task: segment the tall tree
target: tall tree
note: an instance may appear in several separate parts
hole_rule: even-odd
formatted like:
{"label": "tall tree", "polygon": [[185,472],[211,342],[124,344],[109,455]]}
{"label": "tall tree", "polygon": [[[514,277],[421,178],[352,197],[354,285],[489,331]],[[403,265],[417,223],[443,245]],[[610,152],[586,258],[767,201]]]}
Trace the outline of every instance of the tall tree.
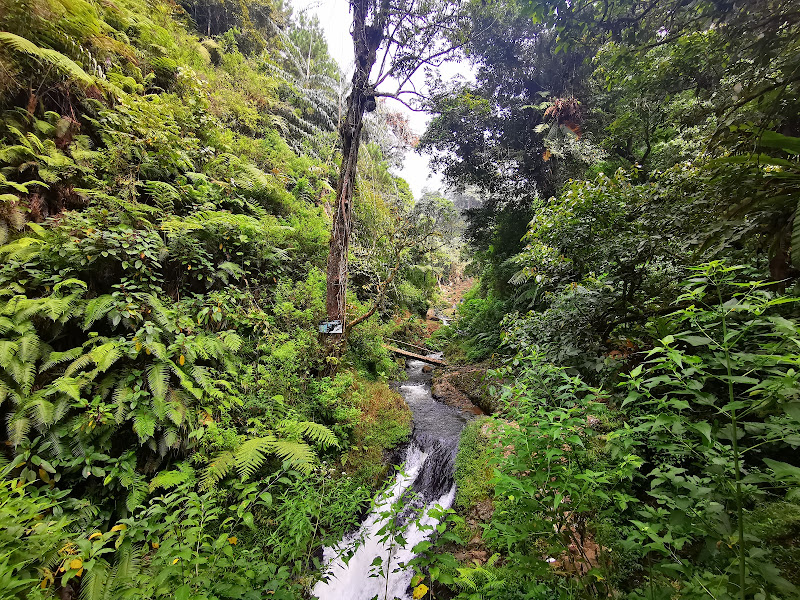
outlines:
{"label": "tall tree", "polygon": [[347,99],[345,114],[339,125],[342,154],[327,269],[326,309],[329,320],[342,321],[343,334],[329,336],[334,354],[342,349],[347,330],[346,315],[346,295],[348,275],[348,251],[352,228],[352,200],[355,188],[358,157],[365,113],[375,110],[377,97],[391,97],[411,107],[407,98],[420,94],[411,79],[424,67],[439,67],[460,45],[461,0],[351,0],[350,5],[353,15],[352,37],[354,44],[355,63],[351,91]]}
{"label": "tall tree", "polygon": [[[574,151],[559,152],[551,143],[568,135],[575,151],[586,145],[573,130],[583,129],[580,116],[585,102],[586,58],[589,54],[584,50],[556,51],[557,42],[555,30],[533,21],[524,0],[497,0],[490,3],[472,3],[468,19],[469,33],[465,51],[474,67],[475,80],[438,86],[426,108],[435,115],[421,140],[420,148],[433,154],[432,164],[442,172],[447,182],[459,190],[469,186],[480,193],[482,202],[467,213],[468,225],[465,238],[479,254],[479,261],[493,272],[483,280],[502,293],[509,292],[507,283],[514,270],[505,261],[523,248],[522,238],[533,215],[533,203],[537,197],[548,198],[556,193],[566,179],[580,175],[587,165]],[[575,107],[569,120],[566,110],[555,111],[561,107]]]}

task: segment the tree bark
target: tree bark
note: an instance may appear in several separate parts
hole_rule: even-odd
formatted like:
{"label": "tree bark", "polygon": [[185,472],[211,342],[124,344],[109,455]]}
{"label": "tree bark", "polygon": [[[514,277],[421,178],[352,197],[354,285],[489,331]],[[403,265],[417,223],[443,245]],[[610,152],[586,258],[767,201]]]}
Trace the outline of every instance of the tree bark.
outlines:
{"label": "tree bark", "polygon": [[369,80],[384,33],[384,6],[373,18],[372,26],[367,24],[370,13],[377,8],[372,0],[352,0],[353,20],[352,34],[355,53],[355,68],[352,81],[352,90],[347,99],[346,112],[339,126],[339,133],[342,146],[342,157],[336,193],[337,197],[332,229],[326,275],[327,279],[326,310],[329,321],[339,320],[342,324],[342,334],[327,334],[328,355],[337,358],[343,352],[347,327],[346,318],[346,297],[348,274],[348,257],[349,241],[352,228],[352,201],[354,190],[363,119],[368,103],[374,102],[374,92]]}

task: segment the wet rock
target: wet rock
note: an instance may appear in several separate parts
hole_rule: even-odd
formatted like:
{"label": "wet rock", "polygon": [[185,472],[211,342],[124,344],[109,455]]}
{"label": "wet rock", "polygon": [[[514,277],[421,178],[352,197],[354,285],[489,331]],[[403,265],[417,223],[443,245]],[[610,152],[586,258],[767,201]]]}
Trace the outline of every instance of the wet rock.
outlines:
{"label": "wet rock", "polygon": [[425,373],[430,373],[433,371],[433,367],[430,365],[424,365],[422,368],[422,372]]}
{"label": "wet rock", "polygon": [[472,404],[465,394],[461,392],[452,385],[445,378],[434,380],[432,388],[432,396],[438,401],[453,407],[480,415],[484,413],[480,409]]}
{"label": "wet rock", "polygon": [[472,366],[449,372],[444,374],[441,379],[455,388],[473,404],[481,409],[484,414],[492,414],[497,411],[499,406],[497,398],[489,392],[489,383],[486,377],[487,368]]}

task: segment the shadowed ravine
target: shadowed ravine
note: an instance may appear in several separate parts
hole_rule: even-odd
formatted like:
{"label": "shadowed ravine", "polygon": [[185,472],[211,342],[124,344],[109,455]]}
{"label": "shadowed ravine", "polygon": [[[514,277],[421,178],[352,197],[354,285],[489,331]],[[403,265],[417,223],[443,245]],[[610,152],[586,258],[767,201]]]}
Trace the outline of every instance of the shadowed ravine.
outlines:
{"label": "shadowed ravine", "polygon": [[[347,536],[335,547],[325,548],[326,578],[314,587],[313,594],[321,600],[369,600],[377,596],[378,600],[411,599],[410,582],[413,574],[410,569],[390,573],[388,585],[384,576],[369,577],[379,569],[371,565],[378,555],[386,561],[390,554],[389,543],[382,544],[377,533],[387,522],[379,516],[402,496],[408,499],[399,519],[406,527],[403,536],[407,542],[403,548],[395,549],[391,558],[391,570],[413,558],[412,548],[430,535],[430,530],[423,526],[436,524],[436,520],[425,515],[418,524],[409,518],[419,508],[424,506],[424,513],[438,504],[444,508],[449,508],[455,496],[454,463],[462,428],[473,415],[437,402],[431,396],[431,375],[423,372],[423,362],[412,360],[407,363],[408,380],[398,387],[413,414],[414,430],[403,461],[403,467],[398,473],[392,486],[376,501],[375,506],[358,530]],[[363,540],[347,564],[340,556],[358,540]]]}

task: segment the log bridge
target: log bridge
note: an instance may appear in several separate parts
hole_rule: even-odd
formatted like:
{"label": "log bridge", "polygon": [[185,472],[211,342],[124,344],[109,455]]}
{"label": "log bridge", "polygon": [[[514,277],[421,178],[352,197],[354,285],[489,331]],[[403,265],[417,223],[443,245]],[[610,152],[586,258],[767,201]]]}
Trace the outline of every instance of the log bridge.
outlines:
{"label": "log bridge", "polygon": [[[387,344],[383,344],[383,347],[389,351],[401,356],[417,360],[438,366],[446,366],[446,362],[440,359],[432,358],[393,346]],[[426,349],[396,340],[391,340],[396,342],[405,344],[424,351]]]}

